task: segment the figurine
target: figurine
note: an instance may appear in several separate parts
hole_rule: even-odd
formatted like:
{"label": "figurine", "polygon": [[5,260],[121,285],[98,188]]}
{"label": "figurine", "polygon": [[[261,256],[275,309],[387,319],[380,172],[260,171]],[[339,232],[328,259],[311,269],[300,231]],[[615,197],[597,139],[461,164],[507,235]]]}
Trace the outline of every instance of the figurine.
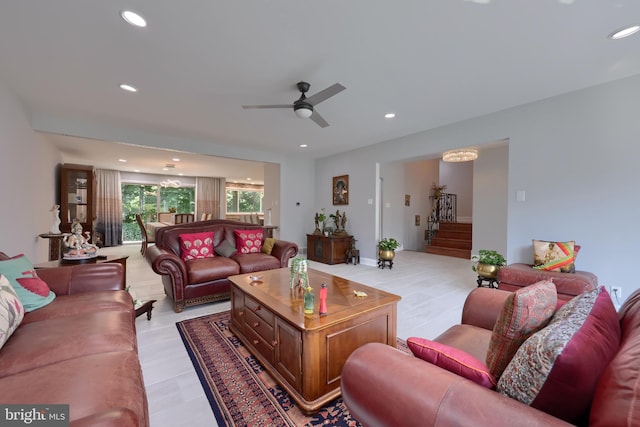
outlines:
{"label": "figurine", "polygon": [[72,233],[65,235],[63,241],[66,248],[65,254],[72,256],[89,256],[97,254],[97,246],[89,243],[90,233],[86,231],[86,238],[83,234],[82,224],[76,219],[72,222],[71,229]]}
{"label": "figurine", "polygon": [[60,228],[59,227],[61,223],[61,221],[59,217],[60,211],[60,205],[55,205],[51,208],[50,212],[52,212],[53,219],[54,221],[52,227],[51,225],[50,233],[53,234],[61,234]]}

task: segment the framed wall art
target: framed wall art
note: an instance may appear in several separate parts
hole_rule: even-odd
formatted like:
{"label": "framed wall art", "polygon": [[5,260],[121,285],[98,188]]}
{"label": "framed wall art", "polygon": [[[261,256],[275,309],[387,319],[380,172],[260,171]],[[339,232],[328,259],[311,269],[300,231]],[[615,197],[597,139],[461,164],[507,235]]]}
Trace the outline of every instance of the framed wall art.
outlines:
{"label": "framed wall art", "polygon": [[334,177],[333,178],[332,188],[333,200],[333,205],[348,205],[348,192],[349,188],[348,175],[343,175]]}
{"label": "framed wall art", "polygon": [[420,215],[415,215],[415,226],[420,226],[421,219]]}
{"label": "framed wall art", "polygon": [[411,196],[407,194],[406,196],[405,194],[405,206],[410,206],[410,200]]}

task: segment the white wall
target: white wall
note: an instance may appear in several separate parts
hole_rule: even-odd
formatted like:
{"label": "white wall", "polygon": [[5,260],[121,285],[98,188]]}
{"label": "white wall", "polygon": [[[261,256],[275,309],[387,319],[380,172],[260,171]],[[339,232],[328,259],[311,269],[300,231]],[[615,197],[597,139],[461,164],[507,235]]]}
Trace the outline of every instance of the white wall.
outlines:
{"label": "white wall", "polygon": [[23,253],[34,263],[48,261],[48,240],[39,238],[38,234],[48,232],[53,223],[52,215],[49,211],[56,201],[56,166],[61,160],[57,150],[53,148],[38,134],[32,131],[21,103],[0,81],[0,144],[2,151],[0,157],[0,200],[2,200],[2,221],[0,221],[0,251],[13,255]]}
{"label": "white wall", "polygon": [[[316,187],[326,186],[330,175],[349,173],[351,180],[358,182],[363,195],[375,192],[374,164],[430,155],[453,148],[483,145],[502,140],[509,139],[506,215],[496,206],[495,211],[501,221],[506,217],[507,225],[497,230],[497,217],[473,214],[474,230],[494,230],[493,242],[499,246],[505,232],[508,262],[529,262],[532,258],[531,239],[576,240],[582,247],[577,263],[577,269],[591,271],[599,276],[600,284],[622,286],[626,296],[640,285],[635,281],[636,236],[640,236],[640,223],[637,219],[640,203],[636,196],[640,173],[637,163],[640,158],[640,121],[636,118],[640,107],[640,75],[548,99],[334,156],[316,160],[317,180]],[[356,238],[363,240],[375,234],[375,230],[369,220],[354,228]],[[474,187],[474,200],[491,196],[490,189]],[[526,190],[526,202],[515,202],[515,190]],[[373,257],[373,252],[369,245],[361,248],[363,256]],[[369,217],[366,205],[358,216]],[[316,203],[321,204],[324,198],[317,192]],[[358,213],[362,207],[355,205],[351,209]]]}
{"label": "white wall", "polygon": [[474,161],[464,162],[448,162],[440,161],[439,170],[439,184],[448,186],[444,192],[456,195],[457,205],[457,216],[459,221],[464,222],[470,222],[472,218],[473,192],[473,183]]}
{"label": "white wall", "polygon": [[[405,250],[423,250],[426,244],[424,237],[424,232],[427,228],[427,219],[431,212],[432,204],[429,198],[431,195],[431,188],[434,183],[437,185],[439,181],[439,161],[436,159],[430,159],[404,163],[404,183],[405,193],[410,195],[410,206],[404,206],[404,222],[403,245]],[[415,226],[415,216],[420,215],[420,226]]]}

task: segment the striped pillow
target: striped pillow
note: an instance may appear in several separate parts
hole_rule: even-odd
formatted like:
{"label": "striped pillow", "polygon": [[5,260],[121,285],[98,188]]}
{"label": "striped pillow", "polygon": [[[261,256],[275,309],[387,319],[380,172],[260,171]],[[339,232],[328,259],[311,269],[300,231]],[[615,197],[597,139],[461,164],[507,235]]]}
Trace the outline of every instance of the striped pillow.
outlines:
{"label": "striped pillow", "polygon": [[569,272],[571,273],[575,272],[575,241],[557,242],[537,240],[533,240],[534,258],[533,268],[542,270],[551,271]]}

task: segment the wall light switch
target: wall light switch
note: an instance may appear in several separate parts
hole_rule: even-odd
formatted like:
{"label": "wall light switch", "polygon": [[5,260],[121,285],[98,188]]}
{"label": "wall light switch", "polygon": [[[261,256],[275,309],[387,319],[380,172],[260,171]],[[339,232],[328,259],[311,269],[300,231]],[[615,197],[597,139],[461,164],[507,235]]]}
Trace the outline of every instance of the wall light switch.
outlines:
{"label": "wall light switch", "polygon": [[390,203],[386,203],[385,206],[386,208],[390,208],[391,206],[391,204]]}
{"label": "wall light switch", "polygon": [[369,198],[367,202],[368,202],[369,205],[372,205],[373,203],[373,199]]}
{"label": "wall light switch", "polygon": [[526,198],[526,194],[525,190],[520,190],[516,191],[516,201],[521,202],[525,202]]}

